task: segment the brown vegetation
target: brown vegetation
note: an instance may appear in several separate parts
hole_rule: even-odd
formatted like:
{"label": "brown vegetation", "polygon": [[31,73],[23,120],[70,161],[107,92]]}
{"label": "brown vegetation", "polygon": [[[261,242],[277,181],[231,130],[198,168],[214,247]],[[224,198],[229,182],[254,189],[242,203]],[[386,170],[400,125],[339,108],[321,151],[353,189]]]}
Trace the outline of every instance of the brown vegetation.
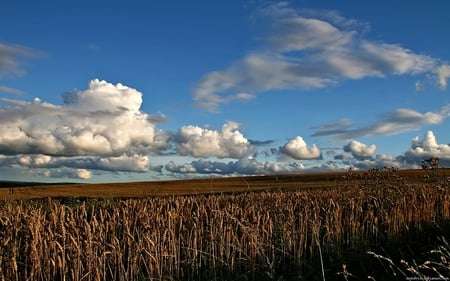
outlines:
{"label": "brown vegetation", "polygon": [[[324,266],[328,280],[349,276],[337,274],[342,264],[347,263],[349,271],[361,277],[371,268],[356,268],[361,262],[361,256],[367,249],[381,246],[387,249],[409,240],[428,244],[431,234],[438,234],[450,220],[450,191],[445,178],[409,181],[396,170],[385,169],[363,173],[348,172],[337,183],[329,181],[328,187],[293,191],[279,191],[183,196],[152,197],[137,199],[99,199],[62,201],[54,199],[16,200],[2,201],[0,209],[0,280],[256,280],[322,280],[320,265]],[[253,183],[247,179],[241,185],[247,188]],[[352,254],[359,255],[357,262]],[[278,177],[280,187],[283,181]]]}

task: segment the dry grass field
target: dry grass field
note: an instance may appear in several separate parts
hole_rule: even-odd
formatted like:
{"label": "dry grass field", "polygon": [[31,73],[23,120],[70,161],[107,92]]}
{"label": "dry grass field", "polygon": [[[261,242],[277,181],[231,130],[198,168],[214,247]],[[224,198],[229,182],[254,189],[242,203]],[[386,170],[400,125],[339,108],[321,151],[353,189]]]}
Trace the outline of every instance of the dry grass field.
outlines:
{"label": "dry grass field", "polygon": [[[78,184],[48,185],[40,184],[36,186],[17,187],[10,187],[6,186],[0,189],[0,199],[25,199],[55,197],[68,197],[107,198],[118,197],[122,198],[126,197],[130,198],[156,196],[188,195],[237,192],[282,190],[283,191],[324,188],[334,188],[364,182],[364,178],[365,172],[345,172],[326,173],[308,174],[295,174],[271,176],[262,176],[240,177],[196,179],[184,180],[136,182],[91,184]],[[428,173],[423,170],[400,170],[396,172],[408,183],[423,182],[424,177],[429,177]],[[450,171],[447,169],[439,169],[440,176],[445,177],[450,176]]]}
{"label": "dry grass field", "polygon": [[450,186],[446,169],[397,171],[392,168],[362,172],[350,172],[333,174],[293,175],[155,182],[53,186],[43,186],[1,189],[0,216],[0,280],[338,280],[411,280],[437,278],[445,279],[450,276],[450,248],[447,241],[450,236]]}

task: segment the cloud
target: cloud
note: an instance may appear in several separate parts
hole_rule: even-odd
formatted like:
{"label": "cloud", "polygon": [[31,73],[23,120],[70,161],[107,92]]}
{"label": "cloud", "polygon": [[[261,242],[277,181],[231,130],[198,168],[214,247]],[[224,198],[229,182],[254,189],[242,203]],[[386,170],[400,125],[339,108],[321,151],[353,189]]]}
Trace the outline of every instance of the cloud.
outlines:
{"label": "cloud", "polygon": [[26,47],[15,45],[9,45],[0,43],[0,79],[9,76],[19,76],[25,74],[25,70],[21,66],[23,59],[25,59],[37,57],[42,54],[36,50],[31,49]]}
{"label": "cloud", "polygon": [[320,149],[314,144],[309,148],[306,143],[302,137],[298,136],[288,141],[288,143],[283,146],[279,148],[280,152],[281,152],[294,159],[299,160],[321,159],[322,157]]}
{"label": "cloud", "polygon": [[89,171],[85,169],[77,169],[76,172],[76,176],[81,179],[90,179],[92,177],[92,173]]}
{"label": "cloud", "polygon": [[33,170],[32,173],[36,176],[41,176],[49,178],[65,178],[79,180],[87,180],[91,179],[93,175],[91,171],[84,169],[73,169],[62,167],[63,168],[43,169]]}
{"label": "cloud", "polygon": [[450,144],[439,144],[433,132],[431,131],[427,131],[421,140],[418,135],[412,139],[410,147],[403,154],[396,156],[385,154],[379,154],[375,155],[375,151],[376,147],[373,145],[369,146],[355,141],[350,142],[343,148],[345,152],[350,152],[352,157],[349,155],[337,155],[333,158],[342,164],[339,166],[345,165],[353,167],[357,169],[366,170],[374,168],[392,167],[402,169],[416,169],[421,167],[422,161],[431,157],[436,157],[440,159],[440,166],[446,166],[450,165]]}
{"label": "cloud", "polygon": [[125,86],[120,83],[115,85],[95,78],[94,80],[90,81],[87,89],[83,91],[67,92],[62,95],[64,103],[64,105],[70,109],[74,109],[78,111],[88,112],[105,111],[111,111],[126,110],[132,113],[139,113],[139,110],[142,103],[142,94],[135,89]]}
{"label": "cloud", "polygon": [[156,127],[156,122],[165,118],[152,116],[140,111],[142,100],[142,95],[139,91],[121,84],[114,85],[105,81],[95,79],[90,81],[88,89],[63,94],[63,104],[58,105],[42,102],[38,97],[32,102],[26,102],[8,99],[0,99],[11,105],[6,107],[0,107],[0,132],[0,154],[9,155],[21,155],[18,161],[10,160],[20,165],[30,167],[69,167],[79,169],[96,169],[114,171],[126,171],[143,172],[148,170],[149,164],[148,155],[169,148],[169,135]]}
{"label": "cloud", "polygon": [[[26,72],[23,67],[24,60],[41,56],[42,52],[29,48],[23,46],[15,45],[11,45],[0,43],[0,79],[3,79],[7,77],[15,77],[20,76],[25,74]],[[0,85],[0,92],[17,95],[23,94],[23,91],[3,85]]]}
{"label": "cloud", "polygon": [[343,118],[333,122],[316,126],[313,126],[310,128],[316,131],[313,135],[314,136],[330,135],[339,134],[346,130],[351,128],[354,124],[353,121],[347,118]]}
{"label": "cloud", "polygon": [[272,144],[275,141],[273,140],[266,140],[262,141],[258,140],[249,140],[252,145],[257,146],[264,146]]}
{"label": "cloud", "polygon": [[171,173],[184,174],[196,174],[233,175],[265,175],[272,174],[295,173],[304,171],[304,166],[297,163],[292,163],[284,164],[268,161],[264,162],[260,162],[252,158],[243,158],[236,161],[231,161],[227,163],[218,161],[212,161],[201,159],[180,165],[175,164],[175,162],[171,161],[165,165],[165,169]]}
{"label": "cloud", "polygon": [[165,165],[165,169],[170,172],[177,173],[195,173],[198,171],[193,167],[192,163],[186,163],[182,165],[178,165],[173,161],[171,161]]}
{"label": "cloud", "polygon": [[162,169],[164,168],[164,165],[156,164],[149,163],[149,170],[154,171],[160,173],[162,173]]}
{"label": "cloud", "polygon": [[[40,154],[34,155],[2,155],[3,159],[0,159],[0,165],[17,166],[35,169],[39,168],[44,169],[54,169],[58,168],[81,169],[111,171],[140,172],[147,172],[150,165],[148,155],[131,155],[129,156],[125,154],[120,156],[114,157],[84,156],[73,156],[69,157],[44,155]],[[152,165],[152,170],[157,170],[156,166]]]}
{"label": "cloud", "polygon": [[312,66],[303,67],[278,55],[262,54],[255,53],[249,55],[242,60],[235,63],[230,67],[223,71],[217,71],[206,74],[197,84],[194,93],[194,100],[196,105],[202,108],[212,112],[216,111],[219,104],[241,99],[239,94],[231,94],[228,92],[239,91],[254,91],[258,92],[279,89],[300,88],[304,89],[321,88],[334,82],[330,78],[317,76],[312,74],[322,71]]}
{"label": "cloud", "polygon": [[16,155],[12,156],[0,155],[0,167],[2,168],[2,172],[10,173],[14,176],[21,175],[19,179],[22,178],[26,175],[36,176],[50,178],[48,177],[61,178],[84,179],[88,179],[92,178],[92,172],[84,168],[77,168],[60,165],[64,162],[60,159],[44,155]]}
{"label": "cloud", "polygon": [[388,167],[386,168],[408,169],[417,168],[420,166],[402,161],[400,156],[395,157],[391,155],[385,154],[377,154],[375,157],[363,159],[354,159],[354,158],[343,161],[344,164],[350,167],[360,170],[367,170],[375,168],[379,169]]}
{"label": "cloud", "polygon": [[205,129],[200,127],[190,125],[181,127],[173,139],[177,145],[177,150],[180,155],[189,155],[203,158],[213,156],[220,158],[234,158],[238,159],[251,154],[255,151],[249,140],[239,131],[239,125],[234,122],[226,122],[220,131],[216,130]]}
{"label": "cloud", "polygon": [[446,89],[447,87],[447,79],[450,78],[450,65],[446,64],[445,64],[436,68],[435,71],[434,71],[437,76],[437,79],[439,84],[442,89]]}
{"label": "cloud", "polygon": [[140,172],[144,172],[148,171],[149,165],[149,157],[146,155],[137,155],[139,154],[129,156],[125,154],[117,157],[98,158],[95,162],[97,169],[115,171],[127,171]]}
{"label": "cloud", "polygon": [[[329,157],[334,156],[334,161],[329,161],[316,166],[311,166],[305,167],[302,163],[277,162],[267,161],[263,162],[251,157],[245,157],[235,161],[224,162],[201,159],[182,164],[176,164],[175,161],[171,161],[164,166],[166,172],[173,176],[180,175],[184,177],[189,176],[213,175],[224,176],[257,175],[283,174],[290,173],[303,173],[324,172],[343,171],[351,167],[360,170],[365,170],[376,168],[392,167],[401,169],[420,168],[421,161],[432,156],[440,158],[442,166],[450,165],[450,145],[446,144],[438,144],[433,132],[428,131],[422,139],[415,137],[412,141],[411,147],[404,154],[396,156],[385,154],[375,154],[376,150],[376,145],[367,145],[358,141],[352,140],[342,147],[343,151],[348,153],[334,155],[333,152]],[[293,138],[294,142],[302,143],[298,138]],[[300,147],[307,147],[306,144]]]}
{"label": "cloud", "polygon": [[23,93],[23,91],[5,86],[0,85],[0,92],[16,95],[22,95]]}
{"label": "cloud", "polygon": [[354,123],[346,119],[341,119],[349,121],[343,122],[335,122],[314,127],[312,128],[317,130],[311,136],[333,136],[342,139],[350,139],[360,137],[378,135],[389,136],[417,130],[423,125],[433,125],[442,123],[449,115],[450,111],[450,103],[436,112],[430,112],[422,113],[409,109],[398,109],[388,113],[380,120],[371,124],[357,128],[353,128],[350,126]]}
{"label": "cloud", "polygon": [[353,140],[346,144],[343,148],[344,151],[353,154],[351,155],[357,159],[361,160],[369,158],[373,156],[376,150],[376,145],[373,144],[369,146],[360,142]]}
{"label": "cloud", "polygon": [[[217,110],[219,105],[239,98],[236,93],[244,92],[254,94],[271,90],[298,89],[303,90],[323,88],[347,79],[361,79],[365,77],[384,77],[388,75],[414,75],[432,71],[436,66],[437,60],[429,56],[418,54],[400,45],[368,40],[363,37],[367,30],[366,25],[340,16],[336,13],[328,11],[296,10],[285,4],[277,3],[263,9],[257,16],[269,22],[270,30],[261,40],[267,44],[256,51],[251,51],[243,58],[231,64],[228,68],[211,72],[204,75],[197,83],[194,90],[194,101],[197,106],[213,112]],[[445,77],[444,70],[440,70],[440,77]]]}
{"label": "cloud", "polygon": [[23,166],[32,167],[41,167],[46,166],[50,163],[52,162],[52,157],[47,155],[23,155],[18,157],[18,163]]}
{"label": "cloud", "polygon": [[412,139],[411,147],[404,153],[404,159],[414,162],[419,162],[430,157],[437,157],[449,163],[450,163],[450,144],[438,144],[436,137],[432,131],[427,131],[421,140],[418,135]]}
{"label": "cloud", "polygon": [[64,102],[61,106],[42,102],[38,99],[31,103],[1,99],[13,103],[14,107],[0,107],[1,130],[2,134],[0,138],[0,154],[42,154],[60,156],[97,155],[104,156],[119,156],[125,153],[129,155],[136,154],[144,154],[166,148],[168,137],[161,131],[156,129],[154,124],[149,121],[150,116],[139,111],[142,100],[140,92],[119,84],[113,85],[104,81],[92,80],[89,84],[89,89],[64,95]]}

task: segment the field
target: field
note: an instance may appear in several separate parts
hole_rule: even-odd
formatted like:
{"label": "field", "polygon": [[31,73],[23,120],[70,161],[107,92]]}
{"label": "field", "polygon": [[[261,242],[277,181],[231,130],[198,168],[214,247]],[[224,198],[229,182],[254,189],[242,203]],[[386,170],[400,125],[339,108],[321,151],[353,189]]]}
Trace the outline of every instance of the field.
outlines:
{"label": "field", "polygon": [[7,187],[0,189],[0,274],[0,280],[411,280],[450,277],[450,248],[446,240],[450,235],[450,186],[447,169],[398,171],[393,168],[362,172],[349,171],[344,173],[231,178],[178,181],[20,187]]}
{"label": "field", "polygon": [[[192,195],[220,193],[230,193],[254,191],[293,191],[309,189],[326,189],[360,184],[364,183],[365,172],[350,172],[345,172],[308,174],[295,174],[271,176],[261,176],[217,178],[182,180],[114,183],[92,184],[59,184],[45,185],[41,183],[28,183],[0,184],[0,199],[25,199],[55,197],[119,198],[131,198],[153,196]],[[426,178],[432,176],[430,172],[426,172],[422,170],[400,170],[395,173],[404,180],[405,185],[421,182]],[[450,174],[450,170],[444,169],[439,169],[440,177],[446,178]]]}

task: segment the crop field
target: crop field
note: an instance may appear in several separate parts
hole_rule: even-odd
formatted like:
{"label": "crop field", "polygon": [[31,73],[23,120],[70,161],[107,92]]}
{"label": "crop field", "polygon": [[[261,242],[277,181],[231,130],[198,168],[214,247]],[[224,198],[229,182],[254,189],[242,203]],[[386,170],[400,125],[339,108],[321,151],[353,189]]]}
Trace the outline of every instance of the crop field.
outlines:
{"label": "crop field", "polygon": [[[262,176],[215,178],[165,181],[133,182],[92,184],[58,184],[46,185],[39,183],[30,183],[24,183],[22,188],[18,182],[10,185],[3,183],[0,189],[0,199],[24,199],[57,197],[119,198],[130,198],[154,196],[193,195],[220,193],[218,194],[254,191],[295,191],[307,189],[327,189],[352,185],[363,184],[366,180],[367,172],[346,171],[346,172],[307,174],[294,174],[270,176]],[[433,176],[431,172],[426,172],[422,170],[400,170],[395,172],[406,184],[421,182]],[[450,177],[450,170],[441,168],[438,175],[443,178]]]}
{"label": "crop field", "polygon": [[255,177],[136,183],[43,186],[0,188],[0,262],[0,280],[419,280],[431,280],[447,280],[450,276],[450,248],[447,241],[450,236],[450,186],[447,169],[398,171],[394,169],[382,169],[363,172],[348,171],[344,173]]}

